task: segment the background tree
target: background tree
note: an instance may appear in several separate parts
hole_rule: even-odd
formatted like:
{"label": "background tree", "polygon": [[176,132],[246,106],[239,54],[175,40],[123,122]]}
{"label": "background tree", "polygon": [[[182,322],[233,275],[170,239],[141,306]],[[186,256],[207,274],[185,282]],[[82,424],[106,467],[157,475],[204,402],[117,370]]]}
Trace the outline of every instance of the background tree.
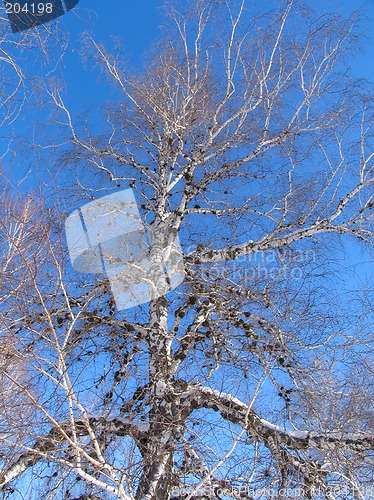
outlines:
{"label": "background tree", "polygon": [[[364,498],[373,485],[372,358],[372,304],[369,288],[365,295],[348,298],[334,290],[333,278],[340,265],[338,251],[347,240],[350,250],[361,244],[369,253],[373,240],[373,113],[369,85],[351,79],[346,59],[358,40],[357,21],[334,14],[321,16],[297,2],[287,2],[278,10],[259,16],[246,1],[236,3],[204,1],[166,8],[167,27],[140,74],[131,75],[119,56],[113,56],[89,36],[86,40],[86,57],[94,57],[119,87],[119,99],[106,109],[109,129],[96,137],[69,112],[59,86],[49,87],[60,125],[70,134],[71,148],[63,158],[77,180],[80,198],[69,200],[69,206],[59,206],[57,187],[52,201],[33,202],[32,216],[25,220],[21,241],[10,229],[9,219],[3,218],[3,234],[20,270],[17,284],[2,301],[3,339],[10,339],[28,378],[15,377],[10,366],[0,365],[2,380],[29,402],[34,420],[25,433],[4,433],[1,447],[14,453],[3,457],[1,484],[5,495],[12,490],[34,497],[22,478],[38,489],[37,498],[203,499],[208,498],[288,498],[297,492],[301,498]],[[117,312],[106,278],[72,273],[63,238],[63,220],[72,209],[119,187],[134,189],[146,226],[166,235],[179,235],[184,252],[185,282],[166,296],[124,312]]]}

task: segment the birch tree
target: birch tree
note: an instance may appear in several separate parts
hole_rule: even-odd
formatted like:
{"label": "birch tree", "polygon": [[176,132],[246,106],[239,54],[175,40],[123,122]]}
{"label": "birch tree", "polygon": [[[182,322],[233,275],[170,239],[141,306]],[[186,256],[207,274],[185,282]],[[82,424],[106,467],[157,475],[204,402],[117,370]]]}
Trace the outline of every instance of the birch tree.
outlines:
{"label": "birch tree", "polygon": [[[28,405],[33,416],[24,433],[5,432],[1,437],[2,448],[14,452],[3,454],[0,484],[4,492],[34,498],[114,498],[141,500],[239,498],[368,498],[373,487],[372,290],[369,283],[362,295],[348,297],[333,287],[334,276],[344,268],[338,254],[344,243],[372,255],[373,233],[373,109],[369,83],[354,80],[349,73],[349,54],[359,43],[358,20],[333,14],[320,15],[298,2],[286,2],[278,9],[259,16],[251,3],[204,1],[165,7],[165,27],[159,42],[150,52],[142,73],[132,74],[119,55],[110,55],[100,43],[87,35],[86,56],[98,63],[118,89],[118,100],[106,107],[106,129],[96,137],[69,110],[59,87],[50,88],[50,97],[71,145],[62,160],[80,189],[69,207],[62,209],[55,198],[42,201],[23,224],[22,243],[4,218],[2,233],[20,268],[17,288],[5,295],[0,309],[4,335],[11,338],[28,379],[13,374],[11,367],[0,365],[1,377]],[[183,252],[184,282],[166,295],[125,311],[117,311],[107,277],[73,272],[63,236],[63,222],[70,212],[90,200],[127,188],[133,189],[146,229],[179,238]]]}

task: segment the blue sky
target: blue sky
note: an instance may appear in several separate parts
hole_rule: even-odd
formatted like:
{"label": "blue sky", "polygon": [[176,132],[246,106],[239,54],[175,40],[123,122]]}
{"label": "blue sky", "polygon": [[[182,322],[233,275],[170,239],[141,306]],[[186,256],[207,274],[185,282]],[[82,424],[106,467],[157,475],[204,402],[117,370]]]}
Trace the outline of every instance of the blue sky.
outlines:
{"label": "blue sky", "polygon": [[[137,68],[141,69],[142,61],[142,55],[160,35],[160,26],[162,22],[162,2],[153,0],[132,1],[128,0],[80,0],[78,7],[63,17],[62,22],[64,29],[70,34],[72,45],[63,61],[63,67],[66,84],[66,101],[77,113],[80,108],[92,108],[92,103],[95,102],[94,114],[97,109],[97,104],[105,102],[110,96],[111,88],[104,79],[100,77],[98,71],[88,65],[83,67],[80,59],[79,50],[81,33],[85,31],[89,32],[110,49],[116,37],[121,38],[126,51],[126,55],[131,71]],[[307,4],[312,6],[321,13],[335,11],[348,15],[357,10],[365,11],[368,19],[365,28],[366,37],[363,43],[363,51],[351,62],[354,75],[358,77],[362,77],[374,82],[374,0],[359,1],[351,0],[307,0]],[[362,261],[368,258],[365,251],[352,245],[347,245],[346,263],[350,265],[352,272],[356,273],[360,282],[369,278],[371,273],[370,266],[358,266]],[[280,4],[278,0],[261,0],[253,3],[260,8],[269,9]]]}
{"label": "blue sky", "polygon": [[[104,43],[109,50],[116,38],[122,39],[126,52],[126,58],[132,70],[141,67],[142,55],[160,35],[160,26],[162,22],[162,2],[153,0],[132,1],[126,0],[80,0],[78,6],[60,19],[61,28],[68,33],[71,43],[62,65],[67,87],[67,102],[77,108],[99,102],[105,102],[108,95],[108,86],[98,76],[98,72],[93,70],[89,64],[83,68],[79,53],[81,33],[86,31],[90,33],[99,41]],[[365,9],[369,18],[367,25],[367,34],[373,36],[372,40],[367,39],[364,45],[365,53],[358,54],[356,60],[351,63],[356,75],[364,77],[374,81],[374,0],[367,0],[363,2],[358,2],[351,0],[340,1],[336,0],[308,0],[308,4],[314,6],[320,13],[337,10],[347,15],[353,11]],[[254,3],[261,8],[268,9],[280,4],[275,0],[263,0]]]}
{"label": "blue sky", "polygon": [[[111,87],[99,76],[99,72],[89,62],[83,65],[80,57],[81,37],[83,32],[88,32],[101,42],[110,50],[116,39],[121,39],[126,50],[125,54],[131,71],[142,68],[142,55],[160,35],[160,26],[162,22],[162,1],[148,0],[137,1],[121,0],[80,0],[78,6],[58,20],[60,26],[70,39],[70,44],[61,64],[61,70],[66,86],[66,101],[74,113],[93,107],[97,110],[99,105],[110,99]],[[321,12],[337,10],[347,15],[354,10],[365,10],[369,18],[366,27],[367,35],[373,39],[366,39],[364,45],[365,52],[358,54],[352,65],[355,75],[374,81],[374,0],[369,0],[357,2],[353,0],[307,0],[307,4],[311,5]],[[262,0],[253,3],[260,8],[267,10],[279,5],[278,0]],[[25,122],[31,122],[33,118],[30,113],[19,122],[20,130],[24,130]],[[9,29],[9,36],[16,40],[19,34],[12,34]],[[31,60],[25,66],[29,72]],[[31,72],[40,73],[37,68],[33,68]]]}
{"label": "blue sky", "polygon": [[[141,2],[133,2],[113,0],[106,2],[101,2],[97,0],[81,0],[77,8],[65,16],[63,21],[65,28],[69,33],[74,48],[70,48],[64,62],[64,73],[66,78],[68,99],[73,103],[90,103],[99,99],[105,102],[108,88],[104,82],[99,83],[97,71],[93,71],[89,66],[82,68],[79,52],[81,34],[86,31],[93,35],[99,41],[104,43],[109,50],[113,44],[116,37],[122,39],[126,52],[126,57],[132,69],[141,65],[141,56],[159,35],[158,28],[161,22],[160,9],[162,3],[149,0],[145,0]],[[98,94],[98,90],[104,90]]]}
{"label": "blue sky", "polygon": [[[77,7],[59,19],[60,28],[70,39],[67,51],[62,60],[60,69],[55,76],[64,78],[65,86],[65,100],[73,115],[84,116],[88,109],[92,119],[91,124],[99,132],[101,128],[99,107],[114,96],[114,89],[107,82],[89,60],[83,65],[80,54],[82,33],[89,32],[96,40],[105,44],[109,51],[113,48],[116,38],[121,39],[126,50],[125,55],[130,71],[141,69],[142,63],[142,55],[161,34],[160,29],[162,22],[162,2],[153,0],[132,1],[128,0],[80,0]],[[366,28],[367,37],[364,42],[364,51],[358,54],[352,62],[352,68],[355,76],[366,78],[374,82],[374,0],[369,0],[357,2],[353,0],[309,0],[305,3],[313,6],[322,13],[337,10],[348,15],[354,10],[365,10],[368,17]],[[30,109],[26,109],[15,123],[9,133],[31,137],[35,134],[34,124],[43,118]],[[8,156],[15,178],[20,180],[33,165],[25,164],[21,154]],[[26,57],[23,66],[26,74],[42,76],[46,69]],[[360,263],[363,258],[362,251],[350,246],[348,250],[348,260],[353,266]],[[275,0],[262,0],[253,4],[261,9],[270,9],[280,4]],[[0,156],[8,144],[7,140],[8,132],[5,128],[1,135],[6,139],[0,145]],[[361,270],[356,269],[365,278],[371,270],[365,265]],[[9,28],[9,37],[19,40],[20,34],[12,34]]]}
{"label": "blue sky", "polygon": [[[65,78],[65,100],[72,113],[83,116],[86,108],[91,109],[91,115],[95,120],[94,125],[100,131],[99,107],[114,95],[114,91],[100,75],[98,70],[89,63],[82,64],[80,56],[80,40],[83,32],[88,31],[100,42],[104,43],[110,51],[116,37],[122,38],[126,51],[126,56],[131,71],[142,67],[142,55],[160,35],[159,28],[162,22],[161,10],[162,2],[154,0],[131,1],[127,0],[80,0],[78,6],[59,20],[60,26],[71,40],[56,76]],[[373,36],[372,40],[366,39],[364,46],[365,52],[358,55],[351,65],[355,75],[374,81],[374,0],[370,0],[361,3],[350,0],[340,2],[333,0],[310,0],[306,2],[313,5],[322,12],[338,9],[347,15],[357,8],[365,8],[370,19],[367,24],[367,32]],[[348,294],[350,289],[364,286],[372,271],[367,253],[359,247],[348,243],[343,265],[351,269],[334,281],[334,286],[342,292]],[[11,134],[32,136],[34,128],[33,123],[43,118],[36,113],[27,108],[24,113],[13,125],[13,130],[2,130],[0,134],[0,157],[9,142],[1,138]],[[22,178],[25,172],[34,166],[25,164],[21,154],[14,156],[13,152],[6,157],[14,172],[17,179]],[[33,64],[33,61],[29,60],[24,63],[25,73],[30,70],[31,74],[42,76],[45,69]],[[280,2],[274,0],[262,0],[258,5],[268,9]],[[11,33],[9,28],[9,36],[15,39],[21,35]]]}

